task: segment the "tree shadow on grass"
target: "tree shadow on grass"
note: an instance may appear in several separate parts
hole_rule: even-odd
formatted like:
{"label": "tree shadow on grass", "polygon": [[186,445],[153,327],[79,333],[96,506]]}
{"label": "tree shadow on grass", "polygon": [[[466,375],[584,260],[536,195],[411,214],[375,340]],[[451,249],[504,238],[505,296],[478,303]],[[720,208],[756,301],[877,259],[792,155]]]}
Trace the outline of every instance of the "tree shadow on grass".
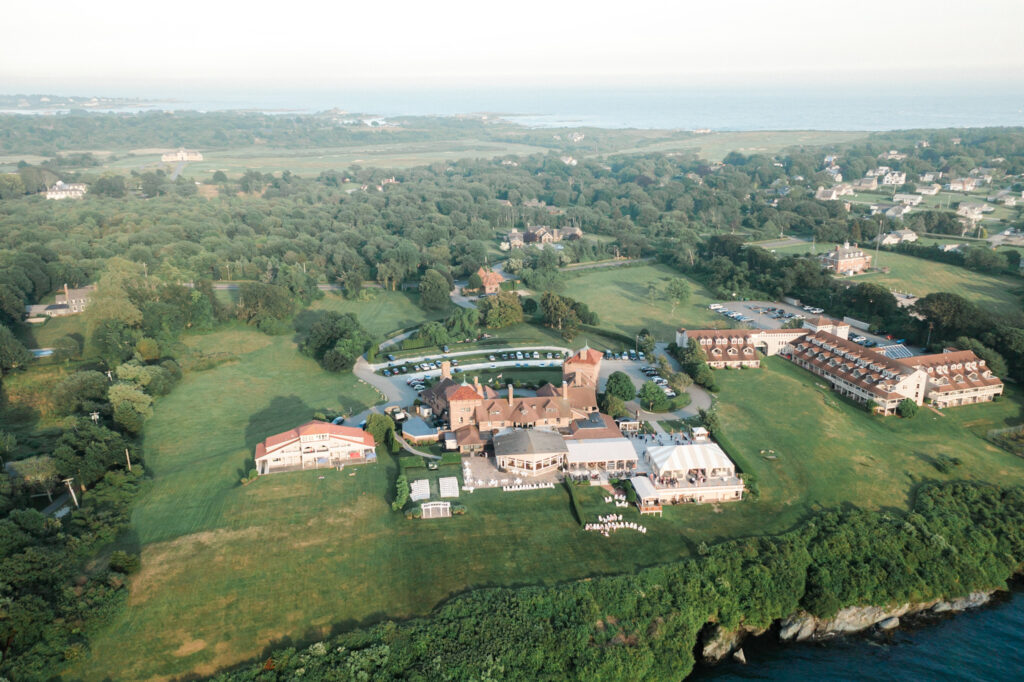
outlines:
{"label": "tree shadow on grass", "polygon": [[273,397],[267,407],[251,415],[244,434],[245,445],[248,450],[253,451],[257,444],[269,436],[282,432],[300,425],[311,419],[315,410],[296,395]]}

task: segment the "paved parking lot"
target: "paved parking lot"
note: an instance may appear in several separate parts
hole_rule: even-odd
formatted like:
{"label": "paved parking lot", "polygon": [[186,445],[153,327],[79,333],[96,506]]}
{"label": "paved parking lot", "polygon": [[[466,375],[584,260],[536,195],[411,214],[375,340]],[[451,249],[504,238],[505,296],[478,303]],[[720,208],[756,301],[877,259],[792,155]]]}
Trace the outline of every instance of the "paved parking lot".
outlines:
{"label": "paved parking lot", "polygon": [[[775,329],[780,328],[792,318],[773,318],[770,311],[763,309],[780,310],[795,316],[802,315],[805,319],[820,316],[803,310],[802,308],[785,303],[772,301],[720,301],[724,309],[740,313],[752,319],[749,323],[737,322],[723,315],[721,320],[745,326],[767,329]],[[863,336],[879,345],[890,345],[895,341],[851,327],[850,338],[857,336]],[[916,354],[922,352],[921,349],[907,347]],[[820,315],[829,316],[824,313]]]}

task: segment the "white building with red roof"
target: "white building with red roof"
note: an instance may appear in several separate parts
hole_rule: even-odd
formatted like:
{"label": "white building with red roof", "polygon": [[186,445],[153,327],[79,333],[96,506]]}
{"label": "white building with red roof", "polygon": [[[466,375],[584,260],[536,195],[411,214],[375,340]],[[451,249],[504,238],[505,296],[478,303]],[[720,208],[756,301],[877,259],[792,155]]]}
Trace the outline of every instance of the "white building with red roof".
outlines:
{"label": "white building with red roof", "polygon": [[354,464],[376,461],[374,436],[362,429],[316,421],[312,421],[295,428],[269,437],[256,446],[255,458],[258,475],[309,469],[338,468],[346,464]]}
{"label": "white building with red roof", "polygon": [[905,358],[896,361],[913,368],[924,371],[927,375],[927,384],[925,397],[937,408],[942,408],[990,401],[1003,393],[1004,387],[1003,382],[990,371],[984,359],[979,358],[973,351],[948,349],[942,353]]}

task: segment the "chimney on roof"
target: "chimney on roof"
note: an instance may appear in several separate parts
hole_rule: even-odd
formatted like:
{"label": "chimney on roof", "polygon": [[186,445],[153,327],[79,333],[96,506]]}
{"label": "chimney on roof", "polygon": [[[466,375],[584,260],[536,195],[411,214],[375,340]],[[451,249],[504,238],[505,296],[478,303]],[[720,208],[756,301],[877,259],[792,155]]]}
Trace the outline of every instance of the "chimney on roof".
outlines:
{"label": "chimney on roof", "polygon": [[568,399],[568,385],[567,381],[563,379],[561,391],[561,395],[563,399]]}
{"label": "chimney on roof", "polygon": [[451,362],[446,360],[441,363],[441,379],[451,379]]}
{"label": "chimney on roof", "polygon": [[513,386],[510,382],[508,385],[507,383],[508,395],[508,405],[511,407],[513,404]]}
{"label": "chimney on roof", "polygon": [[483,394],[479,380],[479,376],[474,376],[474,387],[477,393],[482,396]]}

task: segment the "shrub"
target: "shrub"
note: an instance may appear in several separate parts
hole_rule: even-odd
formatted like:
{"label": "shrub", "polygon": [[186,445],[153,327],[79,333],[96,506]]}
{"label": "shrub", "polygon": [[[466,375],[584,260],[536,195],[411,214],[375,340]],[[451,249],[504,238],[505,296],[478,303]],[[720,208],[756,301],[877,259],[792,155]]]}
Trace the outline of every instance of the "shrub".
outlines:
{"label": "shrub", "polygon": [[909,419],[914,417],[918,412],[918,406],[911,398],[905,398],[898,404],[898,410],[901,417]]}
{"label": "shrub", "polygon": [[140,567],[140,559],[138,555],[132,554],[122,551],[115,551],[110,555],[109,565],[111,570],[127,575],[135,573]]}

